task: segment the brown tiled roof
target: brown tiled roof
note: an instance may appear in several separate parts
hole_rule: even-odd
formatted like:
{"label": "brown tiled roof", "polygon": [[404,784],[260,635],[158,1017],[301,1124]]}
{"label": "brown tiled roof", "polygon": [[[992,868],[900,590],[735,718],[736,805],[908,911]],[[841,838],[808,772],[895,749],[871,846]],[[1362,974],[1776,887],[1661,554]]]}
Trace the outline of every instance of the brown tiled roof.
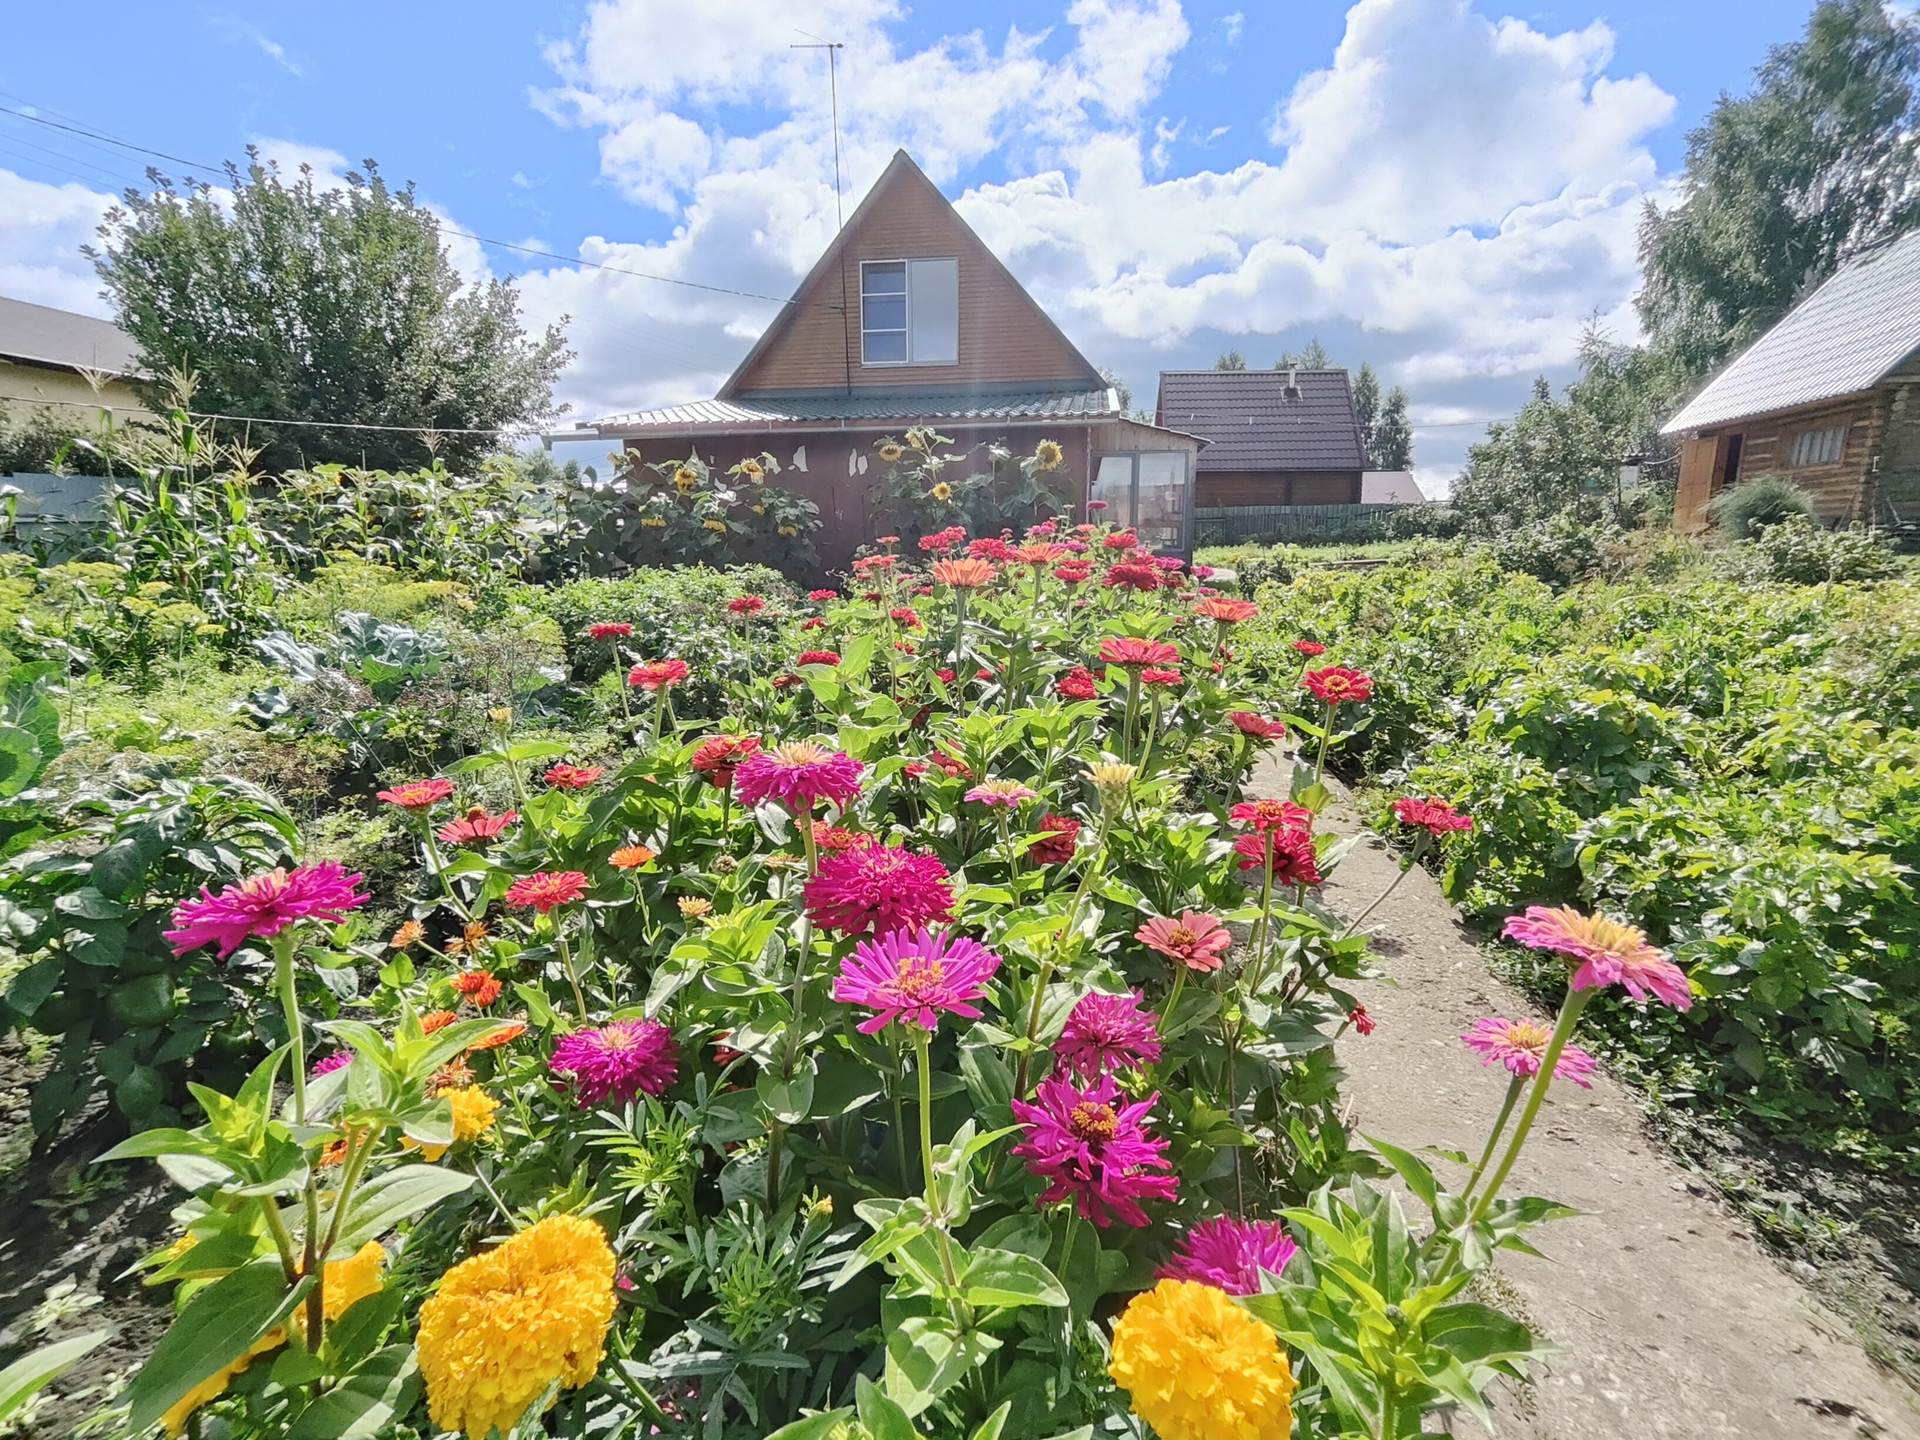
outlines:
{"label": "brown tiled roof", "polygon": [[1366,464],[1349,373],[1342,368],[1224,371],[1204,370],[1161,372],[1156,420],[1160,425],[1195,434],[1210,442],[1198,458],[1197,472],[1264,470],[1360,471]]}

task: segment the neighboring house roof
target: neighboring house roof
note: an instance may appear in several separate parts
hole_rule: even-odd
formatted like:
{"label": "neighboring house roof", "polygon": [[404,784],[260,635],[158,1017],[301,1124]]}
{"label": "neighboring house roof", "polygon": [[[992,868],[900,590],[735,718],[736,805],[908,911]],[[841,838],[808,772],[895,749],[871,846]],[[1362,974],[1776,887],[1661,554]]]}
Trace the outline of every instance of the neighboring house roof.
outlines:
{"label": "neighboring house roof", "polygon": [[1117,395],[1109,388],[1096,389],[932,392],[882,391],[754,397],[749,401],[713,400],[607,416],[582,427],[607,434],[643,431],[682,431],[799,428],[839,425],[851,428],[889,428],[922,421],[939,422],[1090,420],[1117,417],[1120,412]]}
{"label": "neighboring house roof", "polygon": [[1363,470],[1360,504],[1423,504],[1426,498],[1409,470],[1383,471]]}
{"label": "neighboring house roof", "polygon": [[1912,231],[1849,258],[1837,272],[1722,370],[1662,428],[1665,435],[1808,405],[1871,389],[1920,347],[1920,231]]}
{"label": "neighboring house roof", "polygon": [[1223,471],[1361,471],[1366,461],[1349,374],[1344,368],[1294,369],[1288,370],[1202,370],[1161,372],[1156,420],[1161,425],[1193,433],[1209,441],[1196,466],[1199,474]]}
{"label": "neighboring house roof", "polygon": [[72,370],[92,370],[120,377],[138,373],[137,350],[131,337],[107,320],[0,296],[0,358]]}

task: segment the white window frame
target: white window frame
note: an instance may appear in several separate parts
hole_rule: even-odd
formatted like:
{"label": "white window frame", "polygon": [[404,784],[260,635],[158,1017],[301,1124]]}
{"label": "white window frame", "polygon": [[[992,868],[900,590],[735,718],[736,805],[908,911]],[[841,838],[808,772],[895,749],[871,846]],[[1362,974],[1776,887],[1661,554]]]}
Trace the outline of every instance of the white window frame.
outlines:
{"label": "white window frame", "polygon": [[[1788,469],[1804,469],[1841,463],[1844,459],[1849,426],[1844,423],[1797,431],[1792,436]],[[1819,458],[1811,454],[1803,455],[1803,446],[1808,453],[1817,450],[1824,454],[1830,443],[1833,451],[1831,458]],[[1837,437],[1830,442],[1827,437]]]}
{"label": "white window frame", "polygon": [[[912,268],[916,261],[943,261],[954,265],[957,279],[958,256],[933,255],[895,258],[878,258],[860,261],[860,333],[861,367],[866,368],[928,368],[954,367],[959,364],[958,324],[957,317],[954,356],[953,360],[931,361],[920,359],[914,355],[913,293]],[[880,265],[902,265],[904,324],[904,332],[886,328],[869,327],[866,322],[866,303],[868,296],[865,279],[868,267]],[[903,360],[868,360],[866,350],[866,335],[904,333],[907,355]]]}

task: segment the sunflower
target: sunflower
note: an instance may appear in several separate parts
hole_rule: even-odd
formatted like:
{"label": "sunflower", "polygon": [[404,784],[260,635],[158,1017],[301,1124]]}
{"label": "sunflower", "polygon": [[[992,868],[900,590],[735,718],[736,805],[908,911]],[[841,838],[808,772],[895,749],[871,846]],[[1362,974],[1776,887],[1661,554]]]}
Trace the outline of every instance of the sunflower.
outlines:
{"label": "sunflower", "polygon": [[950,501],[952,496],[952,486],[945,482],[939,482],[932,487],[931,494],[933,499],[941,503],[946,503]]}
{"label": "sunflower", "polygon": [[1043,439],[1037,444],[1034,457],[1042,471],[1051,471],[1057,469],[1064,462],[1064,452],[1058,443],[1050,439]]}
{"label": "sunflower", "polygon": [[879,457],[886,463],[895,463],[901,459],[904,453],[903,447],[896,442],[889,440],[881,443],[878,448]]}
{"label": "sunflower", "polygon": [[698,473],[690,467],[682,466],[675,471],[673,478],[673,483],[680,494],[684,496],[692,493],[698,482]]}

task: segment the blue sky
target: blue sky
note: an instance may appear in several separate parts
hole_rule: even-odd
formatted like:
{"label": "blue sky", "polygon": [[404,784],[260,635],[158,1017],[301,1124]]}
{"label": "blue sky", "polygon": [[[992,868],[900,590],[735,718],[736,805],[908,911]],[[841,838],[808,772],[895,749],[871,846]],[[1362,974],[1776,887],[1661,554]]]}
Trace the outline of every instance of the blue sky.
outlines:
{"label": "blue sky", "polygon": [[[898,144],[909,148],[1096,363],[1115,366],[1147,402],[1158,368],[1206,363],[1232,345],[1260,364],[1318,334],[1342,361],[1368,360],[1413,392],[1423,484],[1441,488],[1486,416],[1511,413],[1536,372],[1567,378],[1581,322],[1591,314],[1630,334],[1634,221],[1645,198],[1666,199],[1692,123],[1804,23],[1808,0],[1503,5],[1496,0],[1388,0],[1280,5],[1243,0],[993,0],[911,6],[886,0],[605,0],[589,4],[102,4],[14,7],[0,61],[0,103],[201,162],[237,156],[248,143],[332,175],[370,155],[456,225],[477,234],[724,287],[784,295],[831,235],[833,201],[824,62],[806,34],[845,40],[839,100],[853,201]],[[570,313],[578,361],[561,388],[579,416],[708,395],[773,309],[767,303],[568,267],[455,238],[449,248],[468,273],[519,274],[531,318]],[[115,191],[142,178],[143,158],[0,113],[0,294],[98,311],[97,285],[77,251]]]}

